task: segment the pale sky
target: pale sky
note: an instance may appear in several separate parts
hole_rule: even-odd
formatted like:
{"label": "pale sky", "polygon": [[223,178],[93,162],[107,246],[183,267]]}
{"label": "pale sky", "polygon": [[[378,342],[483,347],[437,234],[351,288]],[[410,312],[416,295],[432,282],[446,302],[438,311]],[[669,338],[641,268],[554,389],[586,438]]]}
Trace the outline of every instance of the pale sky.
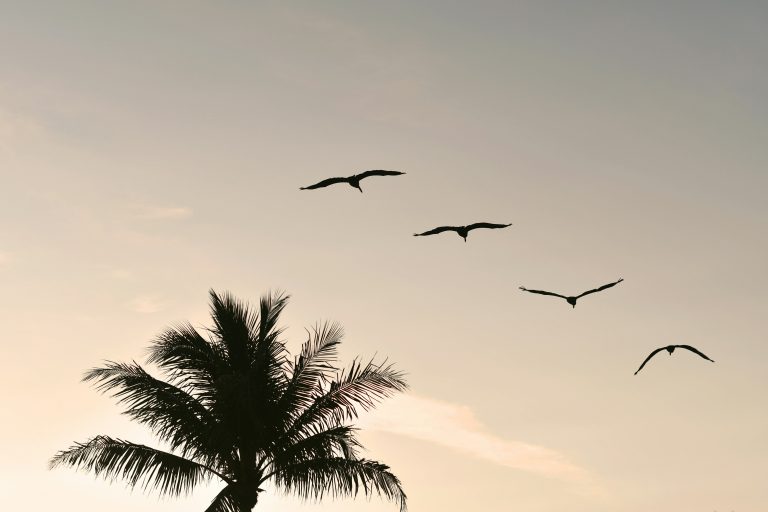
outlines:
{"label": "pale sky", "polygon": [[[358,354],[387,356],[407,373],[412,390],[363,420],[366,456],[387,463],[404,483],[412,511],[641,512],[761,511],[768,509],[767,309],[768,191],[768,4],[756,1],[692,1],[357,2],[47,1],[0,1],[0,320],[3,336],[0,490],[6,508],[20,510],[203,511],[219,487],[204,488],[184,499],[160,499],[69,470],[48,471],[46,462],[56,451],[100,433],[151,443],[143,428],[129,423],[112,400],[79,381],[83,371],[105,360],[142,360],[152,336],[180,319],[209,326],[207,292],[213,287],[253,301],[269,289],[283,288],[293,296],[284,321],[294,351],[317,320],[332,319],[345,325],[344,363]],[[255,511],[397,511],[397,506],[375,498],[308,503],[270,493]],[[365,194],[345,186],[299,192],[300,186],[373,168],[400,170],[408,175],[364,181]],[[472,233],[467,244],[452,233],[416,239],[411,234],[439,225],[511,221],[510,229]],[[518,286],[576,293],[624,277],[624,283],[570,307],[561,299],[525,294]],[[672,343],[692,343],[717,361],[713,365],[689,353],[660,354],[637,377],[632,374],[651,349]]]}

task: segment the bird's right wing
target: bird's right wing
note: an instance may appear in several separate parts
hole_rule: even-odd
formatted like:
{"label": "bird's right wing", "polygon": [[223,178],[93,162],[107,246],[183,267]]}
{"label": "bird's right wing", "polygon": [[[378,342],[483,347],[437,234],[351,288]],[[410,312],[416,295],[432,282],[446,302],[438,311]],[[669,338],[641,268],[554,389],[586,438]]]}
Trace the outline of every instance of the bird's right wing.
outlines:
{"label": "bird's right wing", "polygon": [[676,347],[683,348],[689,350],[707,360],[714,362],[714,361],[704,354],[697,349],[689,345],[676,345]]}
{"label": "bird's right wing", "polygon": [[646,364],[647,362],[659,352],[666,349],[666,347],[661,347],[651,352],[649,356],[645,359],[638,369],[634,374],[636,375]]}
{"label": "bird's right wing", "polygon": [[305,187],[299,188],[302,190],[308,190],[326,187],[333,184],[345,182],[349,183],[349,179],[345,177],[335,177],[333,178],[326,179],[315,184]]}
{"label": "bird's right wing", "polygon": [[567,297],[560,294],[555,293],[546,291],[538,290],[527,289],[527,288],[521,286],[519,289],[528,292],[538,294],[553,296],[558,297],[565,299],[567,299]]}
{"label": "bird's right wing", "polygon": [[623,278],[621,278],[615,282],[609,283],[592,290],[586,291],[577,296],[577,298],[580,298],[586,295],[598,292],[614,286],[618,284],[623,281]]}
{"label": "bird's right wing", "polygon": [[403,172],[398,171],[380,170],[371,170],[360,173],[356,176],[360,179],[363,179],[372,176],[396,176],[406,174]]}
{"label": "bird's right wing", "polygon": [[414,236],[425,236],[432,235],[444,232],[445,231],[449,231],[451,230],[456,232],[457,228],[452,226],[441,226],[443,227],[438,227],[428,231],[426,231],[422,233],[414,234]]}
{"label": "bird's right wing", "polygon": [[467,226],[468,231],[479,228],[495,229],[504,228],[511,226],[513,224],[500,224],[494,223],[481,222],[475,223]]}

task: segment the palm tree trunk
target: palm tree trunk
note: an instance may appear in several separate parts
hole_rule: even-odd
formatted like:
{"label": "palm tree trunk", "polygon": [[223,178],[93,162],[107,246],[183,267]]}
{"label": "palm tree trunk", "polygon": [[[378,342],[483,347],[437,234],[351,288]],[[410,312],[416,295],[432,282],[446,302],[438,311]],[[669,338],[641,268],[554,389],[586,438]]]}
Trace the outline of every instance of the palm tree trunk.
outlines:
{"label": "palm tree trunk", "polygon": [[[244,493],[240,493],[237,500],[238,512],[251,512],[255,506],[258,500],[258,492],[252,492],[248,491]],[[244,486],[246,490],[251,488],[249,486],[245,486]]]}
{"label": "palm tree trunk", "polygon": [[250,500],[244,499],[246,500],[240,500],[238,504],[238,506],[239,512],[251,512],[255,506],[256,504],[256,500]]}

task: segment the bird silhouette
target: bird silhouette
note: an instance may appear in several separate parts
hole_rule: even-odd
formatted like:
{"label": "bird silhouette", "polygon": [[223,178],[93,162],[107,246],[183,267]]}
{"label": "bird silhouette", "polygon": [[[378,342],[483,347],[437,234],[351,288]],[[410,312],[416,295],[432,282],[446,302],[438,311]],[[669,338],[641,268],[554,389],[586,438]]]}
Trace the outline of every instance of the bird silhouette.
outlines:
{"label": "bird silhouette", "polygon": [[689,345],[667,345],[669,346],[658,348],[651,352],[649,356],[645,359],[638,369],[634,374],[636,375],[646,364],[646,363],[658,353],[664,350],[668,350],[670,357],[676,348],[681,348],[686,349],[692,352],[709,361],[714,362],[714,361],[704,354],[695,348]]}
{"label": "bird silhouette", "polygon": [[466,241],[469,231],[480,228],[495,229],[510,227],[513,224],[500,224],[480,222],[464,226],[443,226],[421,233],[415,233],[414,236],[427,236],[449,231],[454,231]]}
{"label": "bird silhouette", "polygon": [[309,186],[305,187],[300,187],[300,190],[310,190],[327,187],[327,186],[339,183],[346,183],[353,187],[358,189],[362,193],[362,189],[360,186],[360,180],[373,176],[394,176],[406,174],[404,172],[383,170],[370,170],[361,173],[346,177],[339,177],[329,178]]}
{"label": "bird silhouette", "polygon": [[549,292],[540,290],[536,290],[528,289],[524,287],[518,287],[522,290],[527,292],[558,297],[565,299],[574,309],[578,299],[589,294],[599,292],[606,289],[614,286],[624,280],[621,277],[619,280],[582,293],[576,296],[566,296],[556,293]]}

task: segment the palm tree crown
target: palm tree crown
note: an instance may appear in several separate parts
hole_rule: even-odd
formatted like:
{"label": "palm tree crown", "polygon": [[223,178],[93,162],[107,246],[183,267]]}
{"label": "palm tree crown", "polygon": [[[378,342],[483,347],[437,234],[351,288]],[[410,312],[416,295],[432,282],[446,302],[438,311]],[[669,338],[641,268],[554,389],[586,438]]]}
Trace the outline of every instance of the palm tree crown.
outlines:
{"label": "palm tree crown", "polygon": [[407,498],[397,477],[382,463],[359,457],[355,428],[349,424],[361,410],[369,410],[381,400],[407,387],[402,374],[385,363],[353,361],[349,368],[340,371],[333,365],[344,331],[336,324],[322,324],[312,329],[297,358],[290,358],[277,323],[289,296],[278,293],[263,296],[257,310],[225,293],[210,292],[213,325],[204,335],[186,322],[166,330],[150,345],[148,361],[164,372],[165,380],[156,379],[137,363],[108,362],[87,372],[83,380],[96,383],[99,390],[112,392],[131,418],[148,426],[156,436],[170,448],[166,451],[102,435],[97,436],[57,453],[50,461],[51,467],[70,466],[110,479],[123,478],[132,487],[139,484],[173,496],[189,492],[198,484],[215,477],[226,484],[205,512],[247,512],[254,507],[266,481],[277,488],[307,498],[375,493],[398,503],[404,512]]}

